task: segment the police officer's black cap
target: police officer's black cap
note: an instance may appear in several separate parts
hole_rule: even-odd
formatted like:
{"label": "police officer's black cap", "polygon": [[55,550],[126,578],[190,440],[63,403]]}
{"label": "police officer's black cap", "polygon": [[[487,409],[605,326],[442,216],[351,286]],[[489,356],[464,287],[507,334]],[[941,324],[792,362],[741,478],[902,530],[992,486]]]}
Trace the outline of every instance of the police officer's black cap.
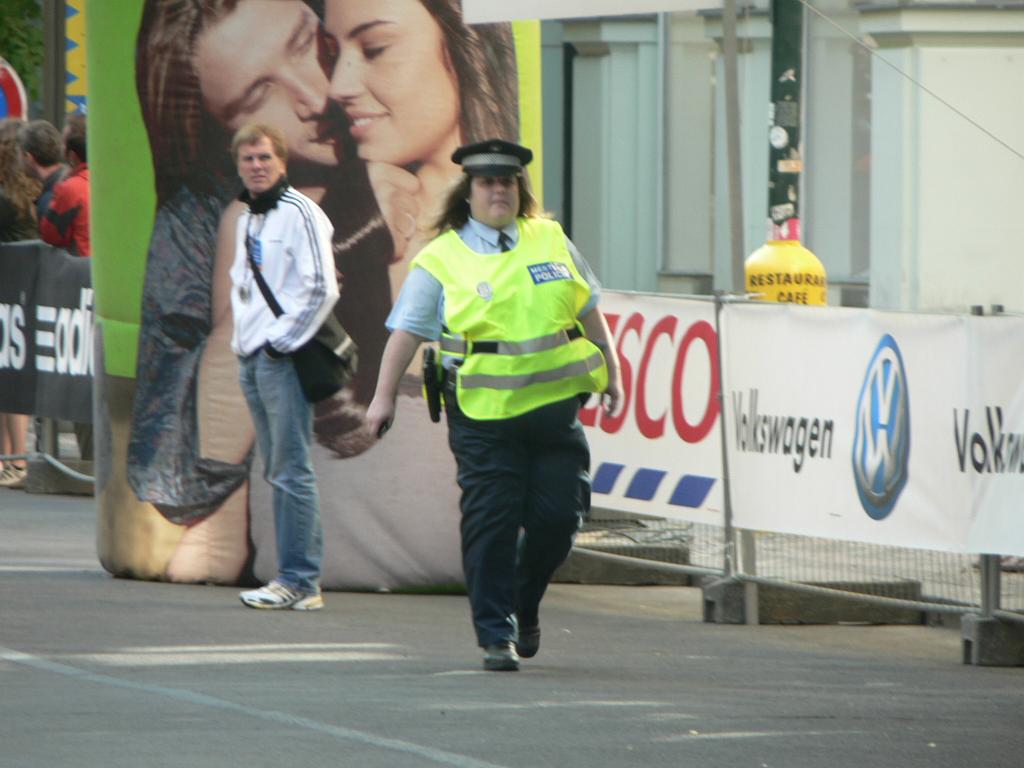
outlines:
{"label": "police officer's black cap", "polygon": [[530,149],[508,141],[497,139],[493,139],[460,147],[451,156],[452,161],[461,165],[466,173],[472,176],[503,176],[518,175],[534,156]]}

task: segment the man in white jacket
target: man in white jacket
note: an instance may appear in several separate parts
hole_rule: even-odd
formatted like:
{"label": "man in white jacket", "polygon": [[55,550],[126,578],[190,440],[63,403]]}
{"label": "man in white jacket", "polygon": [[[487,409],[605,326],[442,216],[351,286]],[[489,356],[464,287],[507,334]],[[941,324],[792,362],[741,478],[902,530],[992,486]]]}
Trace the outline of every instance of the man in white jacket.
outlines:
{"label": "man in white jacket", "polygon": [[[254,124],[239,129],[232,142],[232,152],[245,190],[240,198],[249,208],[238,220],[234,261],[231,268],[231,302],[234,326],[232,346],[240,361],[240,381],[253,421],[266,479],[272,486],[278,569],[277,577],[261,588],[240,593],[241,602],[250,607],[268,609],[317,610],[323,607],[320,585],[322,537],[318,491],[310,454],[314,406],[305,399],[290,354],[312,338],[332,310],[339,294],[331,246],[332,224],[318,205],[289,185],[286,176],[287,149],[283,133],[273,126]],[[268,298],[257,280],[257,269],[272,297]],[[280,313],[271,309],[276,300]]]}

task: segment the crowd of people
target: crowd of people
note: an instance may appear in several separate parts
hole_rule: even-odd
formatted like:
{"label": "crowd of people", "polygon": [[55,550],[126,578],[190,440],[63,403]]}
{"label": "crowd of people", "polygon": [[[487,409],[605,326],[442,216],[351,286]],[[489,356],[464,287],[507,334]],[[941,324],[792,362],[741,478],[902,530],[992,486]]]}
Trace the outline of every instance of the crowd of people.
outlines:
{"label": "crowd of people", "polygon": [[[62,132],[46,120],[25,121],[12,118],[0,120],[0,243],[38,239],[65,250],[74,256],[88,257],[91,253],[89,227],[89,172],[87,159],[85,114],[67,115]],[[4,412],[0,417],[0,457],[11,457],[0,461],[0,488],[23,488],[27,473],[26,446],[30,415]],[[80,448],[87,454],[91,434],[90,425],[76,425]]]}

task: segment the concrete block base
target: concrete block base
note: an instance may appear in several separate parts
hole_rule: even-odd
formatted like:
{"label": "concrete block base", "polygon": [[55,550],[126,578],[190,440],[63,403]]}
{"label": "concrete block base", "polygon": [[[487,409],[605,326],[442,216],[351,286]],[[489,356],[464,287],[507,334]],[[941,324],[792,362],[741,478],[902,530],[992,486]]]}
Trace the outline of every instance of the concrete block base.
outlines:
{"label": "concrete block base", "polygon": [[[54,467],[42,458],[30,457],[27,463],[28,471],[26,478],[25,490],[30,493],[50,494],[94,495],[94,484],[73,478]],[[61,462],[71,469],[84,475],[93,476],[93,462],[77,459],[61,459]]]}
{"label": "concrete block base", "polygon": [[[680,552],[679,546],[638,545],[629,548],[628,555],[636,562],[610,561],[596,558],[589,550],[604,551],[596,547],[574,547],[567,559],[554,574],[553,582],[628,586],[639,585],[691,586],[693,577],[686,574],[668,573],[652,569],[647,563],[651,561],[675,563],[688,559],[688,552]],[[628,554],[620,548],[608,548],[611,554]]]}
{"label": "concrete block base", "polygon": [[1024,624],[1004,621],[996,618],[984,618],[976,614],[965,614],[961,620],[961,632],[963,656],[963,663],[980,666],[1024,666]]}
{"label": "concrete block base", "polygon": [[734,578],[729,578],[709,582],[702,586],[703,606],[703,622],[708,623],[731,624],[746,624],[746,617],[747,591],[744,583]]}
{"label": "concrete block base", "polygon": [[[912,609],[873,604],[846,597],[811,593],[763,584],[756,585],[756,590],[750,589],[750,584],[734,578],[723,579],[705,584],[702,589],[704,602],[704,622],[745,624],[748,611],[747,601],[751,595],[756,595],[758,620],[760,624],[826,624],[849,623],[894,624],[922,624],[924,612]],[[851,582],[821,582],[813,585],[855,593],[877,593],[882,586],[886,596],[909,600],[921,600],[921,584],[914,582],[901,582],[882,585]]]}

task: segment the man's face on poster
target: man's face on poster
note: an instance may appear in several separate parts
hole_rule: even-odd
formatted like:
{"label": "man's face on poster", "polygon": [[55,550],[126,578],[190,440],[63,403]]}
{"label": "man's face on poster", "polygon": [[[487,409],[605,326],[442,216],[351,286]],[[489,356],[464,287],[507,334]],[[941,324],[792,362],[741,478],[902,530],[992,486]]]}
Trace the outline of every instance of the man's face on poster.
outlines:
{"label": "man's face on poster", "polygon": [[302,0],[243,0],[227,15],[207,27],[198,39],[194,61],[205,106],[230,133],[248,123],[258,122],[275,125],[283,131],[293,158],[326,165],[337,163],[335,142],[324,135],[322,116],[327,103],[328,81],[318,57],[320,34],[318,18]]}

